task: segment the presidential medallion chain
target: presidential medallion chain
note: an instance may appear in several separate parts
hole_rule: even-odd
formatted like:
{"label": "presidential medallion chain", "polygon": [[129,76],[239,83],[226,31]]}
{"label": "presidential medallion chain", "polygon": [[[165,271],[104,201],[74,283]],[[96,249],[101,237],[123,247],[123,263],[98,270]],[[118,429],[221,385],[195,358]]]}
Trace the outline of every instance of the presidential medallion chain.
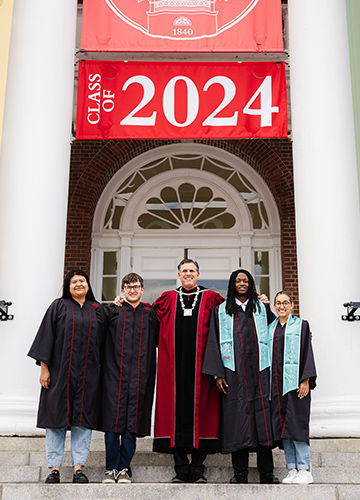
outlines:
{"label": "presidential medallion chain", "polygon": [[184,304],[182,288],[180,288],[179,295],[180,302],[184,317],[185,316],[192,316],[192,313],[196,306],[197,301],[200,293],[200,289],[197,285],[197,288],[194,300],[192,305],[191,308],[185,308],[185,304]]}

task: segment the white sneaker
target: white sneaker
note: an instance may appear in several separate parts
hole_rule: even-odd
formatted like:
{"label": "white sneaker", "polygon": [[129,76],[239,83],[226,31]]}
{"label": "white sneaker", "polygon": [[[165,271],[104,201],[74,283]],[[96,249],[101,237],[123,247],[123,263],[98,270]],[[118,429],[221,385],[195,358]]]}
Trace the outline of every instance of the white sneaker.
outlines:
{"label": "white sneaker", "polygon": [[304,469],[305,470],[299,470],[297,475],[293,481],[291,482],[294,484],[309,484],[313,483],[313,479],[312,472]]}
{"label": "white sneaker", "polygon": [[109,484],[116,483],[117,481],[117,479],[118,471],[114,469],[115,470],[106,470],[104,474],[104,478],[102,481],[102,483]]}
{"label": "white sneaker", "polygon": [[290,484],[293,483],[294,479],[296,478],[298,473],[297,469],[290,469],[287,475],[282,481],[282,483],[286,484]]}
{"label": "white sneaker", "polygon": [[131,479],[128,473],[128,469],[126,468],[118,472],[117,479],[117,483],[131,483]]}

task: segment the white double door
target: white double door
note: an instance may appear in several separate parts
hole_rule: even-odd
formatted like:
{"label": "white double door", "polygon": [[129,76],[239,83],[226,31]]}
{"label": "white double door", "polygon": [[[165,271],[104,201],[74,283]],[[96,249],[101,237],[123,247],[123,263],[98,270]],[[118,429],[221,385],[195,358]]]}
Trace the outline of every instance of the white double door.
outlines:
{"label": "white double door", "polygon": [[133,248],[132,255],[132,269],[143,277],[145,286],[144,301],[153,302],[163,291],[176,288],[180,283],[177,274],[177,267],[180,261],[186,257],[194,260],[198,262],[200,267],[200,273],[199,284],[216,291],[225,296],[229,277],[232,271],[239,268],[240,252],[239,248],[201,248],[179,247],[147,247],[145,248]]}

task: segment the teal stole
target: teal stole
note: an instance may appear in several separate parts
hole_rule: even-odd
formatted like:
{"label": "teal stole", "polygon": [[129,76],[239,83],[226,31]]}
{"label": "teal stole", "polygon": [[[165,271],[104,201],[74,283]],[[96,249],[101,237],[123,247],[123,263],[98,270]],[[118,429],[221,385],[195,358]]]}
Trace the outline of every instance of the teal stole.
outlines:
{"label": "teal stole", "polygon": [[[223,302],[219,307],[220,346],[220,348],[223,366],[235,372],[234,345],[233,332],[234,316],[228,315],[225,308],[227,302]],[[261,301],[257,301],[260,306],[260,312],[256,311],[253,315],[258,341],[259,359],[259,370],[261,371],[269,367],[271,363],[269,358],[268,341],[268,329],[266,309],[264,305]]]}
{"label": "teal stole", "polygon": [[[300,353],[302,320],[295,316],[290,315],[285,327],[284,342],[284,359],[283,363],[284,367],[283,374],[283,395],[284,395],[291,391],[299,389],[299,375]],[[270,362],[272,367],[273,343],[274,333],[278,323],[279,317],[269,325],[269,348]]]}

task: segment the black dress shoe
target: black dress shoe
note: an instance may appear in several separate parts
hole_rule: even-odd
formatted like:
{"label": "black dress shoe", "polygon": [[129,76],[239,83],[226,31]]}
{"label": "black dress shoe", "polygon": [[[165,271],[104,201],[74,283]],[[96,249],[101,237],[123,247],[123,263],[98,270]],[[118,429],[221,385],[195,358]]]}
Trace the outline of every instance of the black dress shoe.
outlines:
{"label": "black dress shoe", "polygon": [[235,474],[230,480],[230,483],[233,484],[248,484],[248,477],[247,473],[237,473],[239,474]]}
{"label": "black dress shoe", "polygon": [[188,482],[188,479],[186,475],[181,474],[177,474],[176,476],[172,478],[171,482],[174,483],[184,483]]}
{"label": "black dress shoe", "polygon": [[45,483],[50,484],[55,484],[60,483],[60,474],[59,470],[55,469],[54,470],[50,472],[50,473],[45,480]]}
{"label": "black dress shoe", "polygon": [[73,483],[89,483],[89,481],[87,477],[83,472],[82,470],[78,470],[74,473],[73,478]]}
{"label": "black dress shoe", "polygon": [[275,477],[273,473],[263,473],[261,474],[260,475],[260,483],[263,484],[279,484],[279,479],[276,477]]}
{"label": "black dress shoe", "polygon": [[202,474],[196,477],[193,477],[192,480],[193,483],[203,484],[207,483],[207,478],[203,475]]}

